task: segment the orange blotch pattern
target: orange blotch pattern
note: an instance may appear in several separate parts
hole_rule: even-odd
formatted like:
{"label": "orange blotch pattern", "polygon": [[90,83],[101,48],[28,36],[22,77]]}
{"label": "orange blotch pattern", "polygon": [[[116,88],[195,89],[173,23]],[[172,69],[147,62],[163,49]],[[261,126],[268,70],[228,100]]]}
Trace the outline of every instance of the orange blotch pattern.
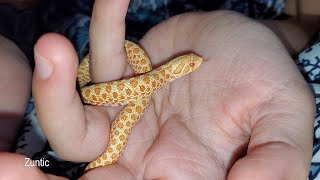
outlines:
{"label": "orange blotch pattern", "polygon": [[132,92],[131,89],[126,89],[126,93],[127,95],[131,95]]}
{"label": "orange blotch pattern", "polygon": [[120,92],[121,91],[124,89],[124,84],[123,83],[119,83],[118,85],[117,83],[117,88]]}
{"label": "orange blotch pattern", "polygon": [[94,90],[96,95],[99,95],[101,91],[101,88],[95,88]]}
{"label": "orange blotch pattern", "polygon": [[136,80],[132,80],[131,82],[130,80],[130,85],[134,88],[138,85],[138,81]]}
{"label": "orange blotch pattern", "polygon": [[146,88],[144,87],[146,86],[142,85],[140,87],[140,91],[143,92],[144,92]]}
{"label": "orange blotch pattern", "polygon": [[106,86],[106,88],[105,88],[107,93],[111,93],[111,91],[112,87],[110,86]]}

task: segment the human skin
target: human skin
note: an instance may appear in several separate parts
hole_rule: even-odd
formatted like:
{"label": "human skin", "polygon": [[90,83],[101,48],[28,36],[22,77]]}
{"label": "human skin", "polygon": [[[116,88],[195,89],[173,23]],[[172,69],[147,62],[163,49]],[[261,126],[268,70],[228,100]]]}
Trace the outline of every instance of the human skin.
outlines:
{"label": "human skin", "polygon": [[[291,36],[292,38],[286,38],[290,41],[294,41],[298,40],[306,45],[309,42],[302,39],[307,35],[314,38],[320,30],[320,1],[314,0],[287,0],[286,5],[284,10],[284,14],[288,15],[290,17],[289,20],[285,20],[285,23],[281,23],[281,21],[269,22],[274,26],[278,26],[278,31],[284,36],[290,37],[290,33],[291,34],[299,29],[304,31],[304,33],[297,36]],[[301,43],[295,43],[297,45],[291,44],[294,46],[289,50],[293,50],[301,45]],[[292,28],[293,25],[297,25],[301,28]],[[310,38],[307,39],[310,40]]]}
{"label": "human skin", "polygon": [[32,77],[31,68],[28,62],[27,58],[23,53],[13,42],[6,38],[0,35],[0,100],[0,151],[7,151],[11,150],[16,138],[18,130],[22,123],[24,114],[31,91],[31,81]]}
{"label": "human skin", "polygon": [[285,20],[262,20],[261,22],[268,27],[277,35],[284,45],[291,56],[295,57],[310,44],[310,41],[314,35],[317,30],[318,29],[314,26],[307,26],[303,23],[301,23],[294,19],[289,19]]}
{"label": "human skin", "polygon": [[[286,14],[295,16],[299,14],[302,16],[309,15],[314,15],[319,16],[320,14],[320,2],[316,0],[287,0],[286,2],[286,6],[284,10],[284,11]],[[298,13],[297,11],[298,9]]]}
{"label": "human skin", "polygon": [[[315,107],[314,99],[305,81],[282,43],[272,31],[257,22],[238,14],[226,11],[184,14],[171,18],[150,30],[139,43],[149,55],[154,68],[180,53],[190,51],[202,56],[204,60],[203,65],[196,71],[184,78],[179,79],[160,90],[153,96],[150,104],[143,118],[133,129],[123,155],[118,162],[112,165],[91,170],[83,175],[82,179],[93,179],[97,178],[112,179],[250,179],[306,179],[309,172],[312,148],[312,136]],[[63,159],[71,161],[92,161],[106,149],[110,124],[121,107],[116,108],[89,106],[83,106],[76,90],[76,75],[78,63],[77,54],[69,41],[57,34],[47,34],[40,38],[35,47],[36,67],[33,79],[33,93],[39,122],[53,149]],[[93,82],[104,82],[132,76],[133,72],[125,59],[124,45],[125,25],[124,20],[129,0],[96,0],[90,28],[90,43],[92,57],[91,72]],[[29,173],[34,172],[33,176],[40,179],[45,177],[37,168],[29,168]],[[12,167],[22,166],[17,159],[24,157],[16,155],[15,161],[8,159]],[[1,176],[12,173],[5,171]],[[47,69],[45,74],[40,68]]]}

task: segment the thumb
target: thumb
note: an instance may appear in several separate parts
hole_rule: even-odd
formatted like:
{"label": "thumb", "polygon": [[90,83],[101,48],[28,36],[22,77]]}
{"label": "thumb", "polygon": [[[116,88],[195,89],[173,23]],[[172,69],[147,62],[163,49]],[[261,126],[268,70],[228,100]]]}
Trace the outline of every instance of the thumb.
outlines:
{"label": "thumb", "polygon": [[273,180],[282,179],[298,179],[306,179],[307,173],[308,175],[308,170],[305,165],[305,161],[297,149],[292,147],[288,144],[280,142],[272,142],[260,146],[256,148],[251,152],[244,157],[238,160],[231,169],[228,176],[228,180],[240,180],[244,179],[251,180],[264,180],[275,179]]}
{"label": "thumb", "polygon": [[[250,119],[251,127],[251,133],[246,156],[238,160],[231,169],[228,176],[228,180],[253,179],[257,179],[261,180],[268,179],[307,179],[309,171],[312,154],[312,134],[315,110],[315,106],[314,99],[307,84],[302,80],[283,86],[284,88],[273,93],[272,99],[265,102],[257,108],[259,113],[254,113],[254,118]],[[252,108],[252,112],[258,112]]]}
{"label": "thumb", "polygon": [[33,77],[32,93],[35,100],[35,106],[39,123],[49,141],[52,148],[58,155],[65,159],[80,160],[73,157],[81,157],[81,151],[74,151],[74,148],[80,145],[79,137],[84,137],[86,128],[85,123],[84,108],[81,102],[81,100],[76,90],[76,80],[78,61],[78,57],[71,43],[67,39],[60,35],[51,33],[43,36],[39,39],[34,49],[35,55],[35,69]]}

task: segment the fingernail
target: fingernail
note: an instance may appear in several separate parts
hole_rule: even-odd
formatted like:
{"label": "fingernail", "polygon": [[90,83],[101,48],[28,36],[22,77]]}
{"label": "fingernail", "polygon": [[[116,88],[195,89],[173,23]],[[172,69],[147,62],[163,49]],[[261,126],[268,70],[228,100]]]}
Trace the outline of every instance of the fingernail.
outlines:
{"label": "fingernail", "polygon": [[37,53],[35,51],[35,62],[36,66],[35,68],[35,72],[38,76],[40,79],[44,80],[48,79],[51,75],[52,74],[53,66],[51,62],[47,59],[43,57]]}

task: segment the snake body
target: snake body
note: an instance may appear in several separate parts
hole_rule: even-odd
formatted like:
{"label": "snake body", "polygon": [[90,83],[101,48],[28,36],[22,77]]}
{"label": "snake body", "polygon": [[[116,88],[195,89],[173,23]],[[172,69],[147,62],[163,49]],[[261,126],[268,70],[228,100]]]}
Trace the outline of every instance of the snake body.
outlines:
{"label": "snake body", "polygon": [[155,69],[152,69],[151,63],[145,51],[136,44],[129,41],[125,41],[125,47],[128,62],[135,72],[137,76],[131,78],[103,83],[99,83],[86,86],[91,80],[89,72],[89,62],[90,56],[88,55],[83,59],[78,69],[78,83],[80,87],[80,92],[83,102],[91,105],[114,106],[119,106],[126,105],[116,117],[112,124],[108,145],[106,151],[94,161],[90,162],[86,168],[87,170],[115,163],[122,154],[127,142],[130,133],[133,126],[140,120],[148,105],[152,94],[163,86],[173,81],[178,78],[196,70],[202,64],[202,58],[194,54],[188,54],[180,56],[161,66]]}

